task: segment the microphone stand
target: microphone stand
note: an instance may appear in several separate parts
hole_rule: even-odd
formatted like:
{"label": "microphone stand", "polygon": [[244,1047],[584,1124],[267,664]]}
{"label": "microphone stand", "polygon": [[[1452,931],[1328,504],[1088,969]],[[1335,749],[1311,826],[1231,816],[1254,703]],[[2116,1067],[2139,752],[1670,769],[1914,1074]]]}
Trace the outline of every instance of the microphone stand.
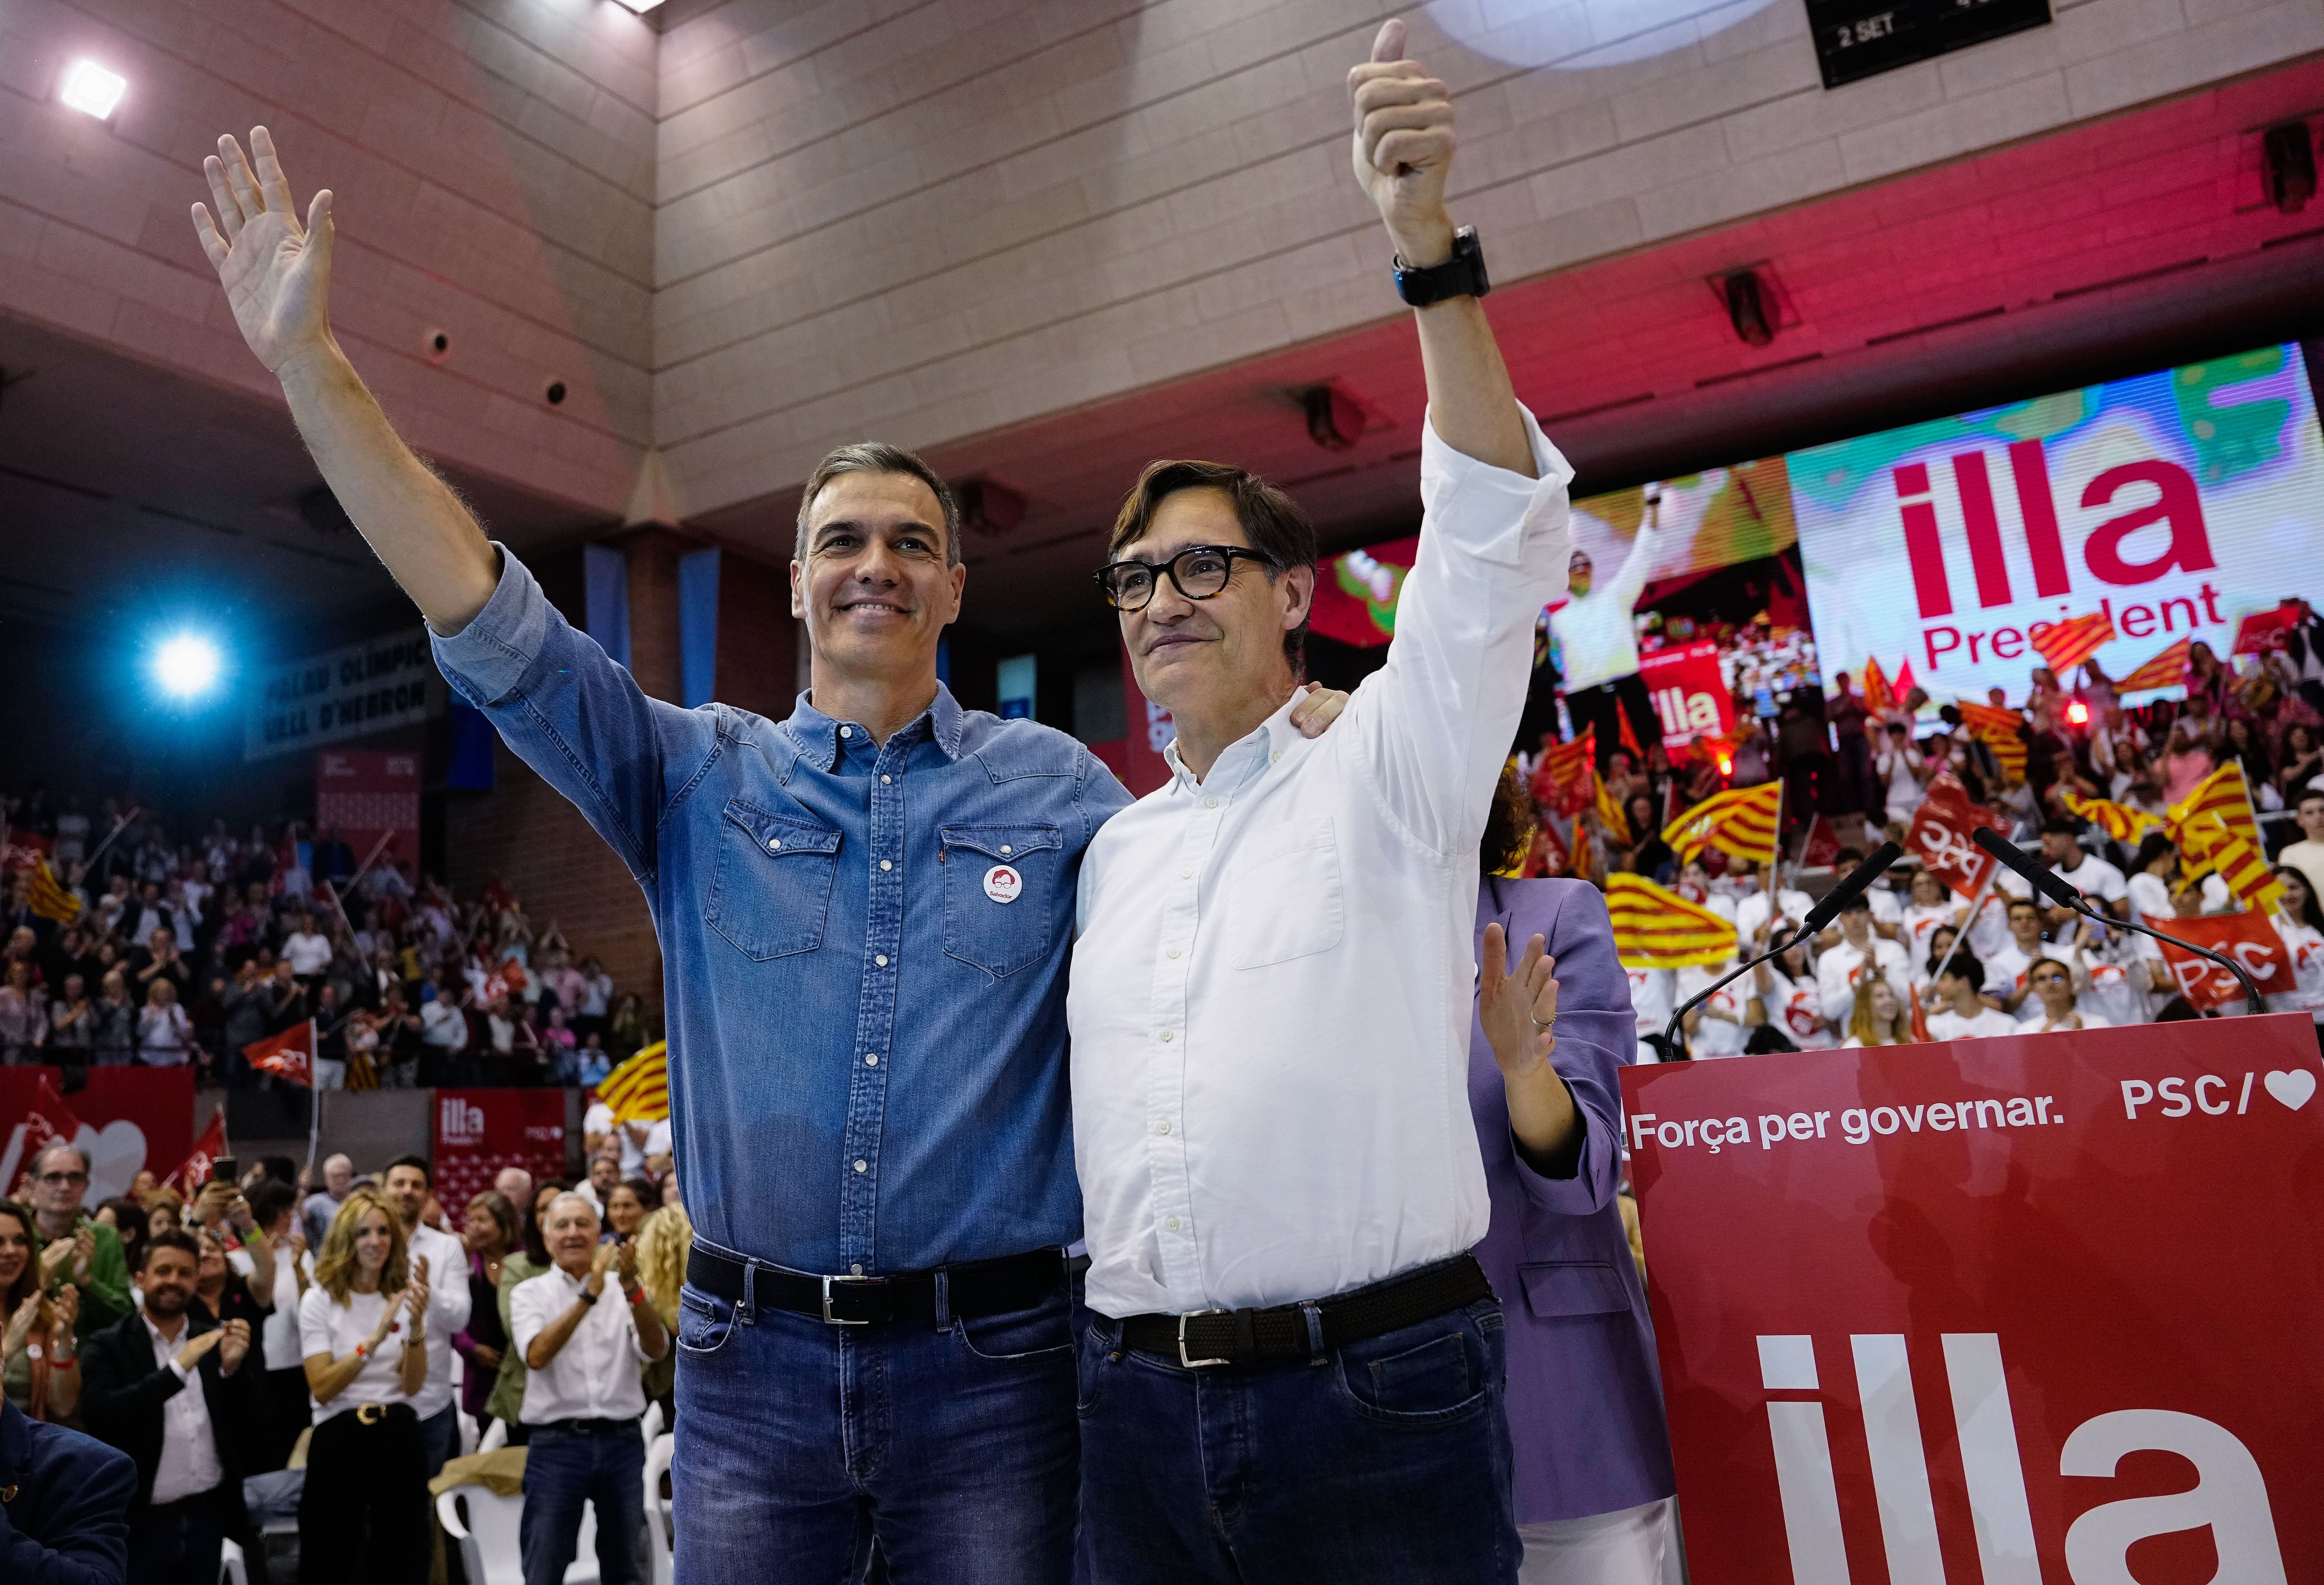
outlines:
{"label": "microphone stand", "polygon": [[[1649,1037],[1658,1047],[1658,1054],[1685,1050],[1678,1035],[1684,1016],[1731,982],[1806,939],[1807,932],[1803,925],[1795,927],[1787,937],[1779,929],[1769,939],[1776,943],[1766,952],[1747,961],[1695,995],[1674,1010],[1662,1035]],[[1677,1060],[1666,1055],[1660,1055],[1663,1061]],[[1770,896],[1771,913],[1775,899]]]}

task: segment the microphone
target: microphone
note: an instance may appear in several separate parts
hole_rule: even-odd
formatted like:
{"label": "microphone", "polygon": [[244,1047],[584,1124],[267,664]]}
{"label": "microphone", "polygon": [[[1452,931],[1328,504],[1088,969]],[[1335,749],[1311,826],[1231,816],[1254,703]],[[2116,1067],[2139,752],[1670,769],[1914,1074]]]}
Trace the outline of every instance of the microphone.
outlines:
{"label": "microphone", "polygon": [[2267,1012],[2264,997],[2243,964],[2226,955],[2129,919],[2117,919],[2093,907],[2070,882],[2030,859],[2015,844],[1985,826],[1972,832],[1972,840],[1979,848],[2057,905],[2106,927],[2128,930],[2177,946],[2220,965],[2235,976],[2246,992],[2247,1011],[2255,1015]]}
{"label": "microphone", "polygon": [[[1665,1061],[1674,1060],[1665,1053],[1684,1051],[1678,1034],[1686,1015],[1742,974],[1775,957],[1791,947],[1821,932],[1849,904],[1863,894],[1875,880],[1902,856],[1902,848],[1894,842],[1886,842],[1812,908],[1802,926],[1786,937],[1780,930],[1770,934],[1770,950],[1745,962],[1675,1009],[1660,1037],[1652,1037]],[[1775,899],[1770,895],[1771,912]]]}

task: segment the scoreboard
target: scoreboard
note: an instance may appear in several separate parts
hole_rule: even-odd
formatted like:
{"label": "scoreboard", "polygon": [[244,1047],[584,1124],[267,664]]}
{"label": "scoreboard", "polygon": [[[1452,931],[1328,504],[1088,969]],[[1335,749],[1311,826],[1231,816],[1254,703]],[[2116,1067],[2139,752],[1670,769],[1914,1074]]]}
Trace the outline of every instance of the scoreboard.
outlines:
{"label": "scoreboard", "polygon": [[1825,88],[1830,88],[2052,21],[2049,0],[1804,0]]}

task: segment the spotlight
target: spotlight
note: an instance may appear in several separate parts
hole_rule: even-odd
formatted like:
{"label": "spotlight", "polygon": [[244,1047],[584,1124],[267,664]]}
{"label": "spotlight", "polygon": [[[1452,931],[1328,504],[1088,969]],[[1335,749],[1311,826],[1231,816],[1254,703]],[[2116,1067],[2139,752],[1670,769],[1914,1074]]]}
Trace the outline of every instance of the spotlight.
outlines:
{"label": "spotlight", "polygon": [[2065,714],[2070,724],[2077,727],[2085,725],[2089,722],[2090,714],[2088,705],[2078,698],[2068,704]]}
{"label": "spotlight", "polygon": [[102,120],[109,117],[125,91],[126,79],[87,60],[74,63],[65,74],[59,95],[64,105]]}
{"label": "spotlight", "polygon": [[153,655],[154,674],[164,691],[181,699],[192,699],[207,692],[217,683],[222,666],[220,653],[209,640],[198,635],[181,634],[164,641]]}

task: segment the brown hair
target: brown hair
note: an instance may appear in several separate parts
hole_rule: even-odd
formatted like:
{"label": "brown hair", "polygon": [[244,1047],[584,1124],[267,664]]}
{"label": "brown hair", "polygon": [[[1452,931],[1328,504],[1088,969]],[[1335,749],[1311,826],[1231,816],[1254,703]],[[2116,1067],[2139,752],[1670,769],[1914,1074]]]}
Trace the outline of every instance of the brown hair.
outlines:
{"label": "brown hair", "polygon": [[[1110,557],[1144,535],[1162,501],[1184,490],[1215,489],[1230,497],[1239,523],[1252,549],[1267,558],[1268,580],[1289,568],[1314,565],[1317,559],[1317,536],[1312,522],[1288,494],[1247,469],[1201,460],[1165,459],[1149,463],[1120,505],[1107,544]],[[1303,673],[1302,657],[1308,623],[1305,620],[1284,638],[1285,653],[1296,674]]]}
{"label": "brown hair", "polygon": [[380,1191],[364,1185],[354,1188],[335,1216],[316,1261],[313,1280],[336,1303],[347,1304],[360,1262],[355,1249],[356,1232],[363,1217],[375,1210],[384,1215],[391,1237],[390,1250],[379,1279],[379,1292],[389,1296],[404,1290],[410,1280],[408,1246],[399,1210]]}
{"label": "brown hair", "polygon": [[1489,806],[1480,852],[1480,871],[1487,876],[1516,869],[1529,857],[1536,823],[1533,806],[1512,761],[1505,765]]}
{"label": "brown hair", "polygon": [[12,1200],[0,1200],[0,1217],[14,1218],[28,1242],[27,1263],[15,1282],[4,1293],[0,1293],[0,1305],[7,1317],[13,1317],[23,1302],[42,1291],[41,1241],[32,1212],[20,1203]]}
{"label": "brown hair", "polygon": [[957,566],[962,562],[961,513],[955,497],[941,476],[917,455],[886,442],[857,442],[834,449],[820,460],[805,486],[798,514],[793,560],[804,563],[807,558],[807,535],[810,511],[821,490],[840,475],[854,472],[906,475],[919,479],[934,493],[942,512],[946,566]]}

